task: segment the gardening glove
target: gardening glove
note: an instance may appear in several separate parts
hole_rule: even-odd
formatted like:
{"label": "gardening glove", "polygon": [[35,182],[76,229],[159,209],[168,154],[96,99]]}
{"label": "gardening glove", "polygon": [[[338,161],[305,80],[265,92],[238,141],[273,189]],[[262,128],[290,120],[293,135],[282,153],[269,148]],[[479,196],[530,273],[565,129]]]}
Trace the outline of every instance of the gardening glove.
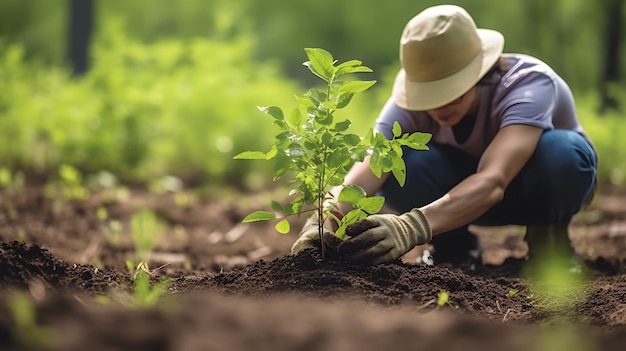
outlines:
{"label": "gardening glove", "polygon": [[347,227],[346,234],[351,238],[340,243],[337,249],[340,254],[344,254],[348,260],[356,263],[375,264],[389,262],[396,260],[418,245],[424,244],[430,241],[432,237],[432,231],[428,221],[421,210],[416,208],[402,215],[388,214],[380,214],[372,215]]}
{"label": "gardening glove", "polygon": [[[316,213],[305,222],[298,238],[291,247],[291,253],[296,254],[308,248],[312,248],[321,249],[321,243],[318,226],[318,217]],[[322,228],[325,247],[336,251],[337,246],[342,240],[336,237],[334,233],[338,226],[334,218],[329,217],[325,219]],[[335,211],[334,214],[341,218],[341,215]]]}

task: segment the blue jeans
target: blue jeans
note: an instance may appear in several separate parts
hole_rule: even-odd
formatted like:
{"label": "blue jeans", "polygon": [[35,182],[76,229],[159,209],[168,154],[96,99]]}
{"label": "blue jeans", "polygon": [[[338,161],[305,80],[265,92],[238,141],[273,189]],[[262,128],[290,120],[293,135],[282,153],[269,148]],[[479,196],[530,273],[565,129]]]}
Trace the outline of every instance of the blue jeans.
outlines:
{"label": "blue jeans", "polygon": [[[565,130],[551,130],[543,132],[535,151],[527,163],[506,189],[503,200],[490,209],[473,223],[478,225],[495,226],[512,224],[525,226],[561,224],[569,223],[574,214],[582,208],[594,193],[597,164],[595,152],[585,138],[576,132]],[[430,151],[405,150],[404,157],[407,167],[407,179],[404,187],[400,187],[394,177],[389,177],[378,194],[385,196],[387,205],[398,212],[406,212],[413,208],[423,206],[441,197],[464,179],[476,171],[479,159],[466,154],[452,147],[430,143]]]}

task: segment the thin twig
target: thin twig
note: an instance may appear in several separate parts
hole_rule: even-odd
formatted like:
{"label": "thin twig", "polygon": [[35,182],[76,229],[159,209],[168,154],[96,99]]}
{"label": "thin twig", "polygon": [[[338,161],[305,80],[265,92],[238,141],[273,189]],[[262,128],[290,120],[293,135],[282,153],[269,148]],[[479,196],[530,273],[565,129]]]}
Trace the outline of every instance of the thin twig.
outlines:
{"label": "thin twig", "polygon": [[87,304],[81,300],[78,296],[74,295],[72,296],[81,304],[86,307],[87,307]]}
{"label": "thin twig", "polygon": [[511,310],[510,308],[508,309],[507,310],[502,320],[502,323],[505,323],[508,315],[509,315],[509,314]]}
{"label": "thin twig", "polygon": [[[437,300],[433,299],[426,302],[426,303],[422,305],[417,307],[417,310],[418,312],[427,307],[435,303],[436,301]],[[429,312],[424,312],[427,313]]]}

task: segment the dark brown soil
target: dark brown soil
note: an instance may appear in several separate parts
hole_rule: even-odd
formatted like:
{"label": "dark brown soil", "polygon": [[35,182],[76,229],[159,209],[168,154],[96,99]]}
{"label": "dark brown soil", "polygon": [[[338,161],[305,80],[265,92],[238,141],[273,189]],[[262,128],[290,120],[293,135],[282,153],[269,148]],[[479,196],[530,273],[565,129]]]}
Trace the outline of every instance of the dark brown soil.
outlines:
{"label": "dark brown soil", "polygon": [[[0,350],[30,350],[39,345],[46,350],[377,350],[385,348],[401,350],[626,350],[626,190],[605,188],[591,207],[578,215],[569,232],[579,254],[597,268],[576,291],[559,291],[565,299],[543,297],[534,282],[523,274],[526,247],[520,227],[485,228],[473,227],[484,249],[482,267],[421,266],[415,263],[425,245],[407,254],[402,261],[372,267],[353,265],[331,255],[322,259],[318,251],[310,249],[295,257],[288,252],[296,234],[281,235],[273,231],[272,223],[238,224],[243,216],[266,203],[266,196],[241,195],[230,200],[199,200],[189,195],[183,203],[179,194],[156,195],[137,190],[119,194],[97,193],[84,201],[51,199],[39,188],[0,192]],[[133,279],[124,262],[135,255],[129,232],[132,215],[142,209],[152,209],[163,220],[164,232],[150,259],[154,282],[170,277],[169,289],[156,306],[143,309],[132,302]],[[34,323],[19,326],[11,306],[16,304],[14,290],[32,301],[36,317]],[[447,303],[436,303],[444,291],[449,297]],[[299,229],[302,220],[293,219],[292,225]],[[115,237],[116,224],[122,233]]]}

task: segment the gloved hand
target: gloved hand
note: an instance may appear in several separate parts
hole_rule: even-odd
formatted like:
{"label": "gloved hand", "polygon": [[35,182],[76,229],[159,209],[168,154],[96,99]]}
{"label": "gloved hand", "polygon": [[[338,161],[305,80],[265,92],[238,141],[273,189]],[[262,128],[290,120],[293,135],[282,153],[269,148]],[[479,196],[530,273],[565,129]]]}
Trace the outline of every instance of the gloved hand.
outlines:
{"label": "gloved hand", "polygon": [[[298,238],[291,247],[291,253],[296,254],[308,248],[312,248],[321,249],[321,243],[318,226],[318,215],[314,214],[306,221],[302,229]],[[334,218],[329,217],[324,220],[322,229],[323,233],[325,247],[334,250],[336,250],[338,244],[343,241],[333,234],[338,226]],[[339,218],[341,218],[341,214],[337,212],[332,212]]]}
{"label": "gloved hand", "polygon": [[347,227],[346,234],[351,238],[340,243],[337,248],[338,252],[345,255],[348,260],[357,263],[377,264],[394,261],[418,245],[424,244],[430,241],[432,237],[432,231],[428,221],[421,210],[416,208],[402,215],[386,214],[380,214],[372,215]]}

